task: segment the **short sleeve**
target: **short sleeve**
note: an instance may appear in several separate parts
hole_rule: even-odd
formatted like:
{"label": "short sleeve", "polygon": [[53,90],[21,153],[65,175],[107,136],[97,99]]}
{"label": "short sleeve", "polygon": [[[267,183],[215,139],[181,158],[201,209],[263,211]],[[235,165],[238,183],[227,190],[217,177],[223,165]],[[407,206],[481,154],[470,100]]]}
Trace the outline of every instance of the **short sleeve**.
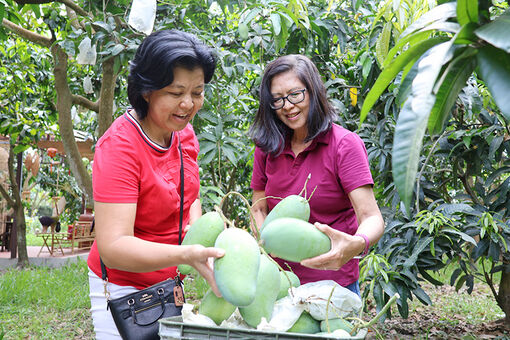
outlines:
{"label": "short sleeve", "polygon": [[139,195],[139,182],[140,178],[139,163],[135,156],[136,153],[126,140],[125,142],[117,136],[110,136],[100,141],[96,147],[94,158],[92,175],[94,200],[99,202],[112,203],[136,203]]}
{"label": "short sleeve", "polygon": [[368,160],[367,152],[363,140],[355,133],[351,132],[344,136],[339,142],[337,153],[337,174],[341,184],[347,194],[355,189],[364,185],[373,185],[373,181]]}
{"label": "short sleeve", "polygon": [[179,132],[179,136],[181,143],[183,153],[187,155],[192,159],[196,161],[198,156],[199,150],[200,152],[199,143],[197,137],[191,124],[188,123],[186,127],[183,130]]}
{"label": "short sleeve", "polygon": [[265,190],[266,185],[267,181],[267,176],[265,171],[266,165],[267,154],[263,152],[260,148],[256,147],[254,154],[254,158],[252,178],[250,187],[254,190]]}

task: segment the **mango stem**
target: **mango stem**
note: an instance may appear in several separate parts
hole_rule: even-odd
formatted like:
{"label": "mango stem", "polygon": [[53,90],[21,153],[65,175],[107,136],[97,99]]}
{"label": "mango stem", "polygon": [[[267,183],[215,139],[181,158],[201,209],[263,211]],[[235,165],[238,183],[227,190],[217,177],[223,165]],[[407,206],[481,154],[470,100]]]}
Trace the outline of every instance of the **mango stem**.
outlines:
{"label": "mango stem", "polygon": [[356,324],[352,331],[351,330],[351,335],[356,334],[359,328],[368,328],[374,325],[386,312],[395,301],[400,297],[398,293],[395,293],[388,301],[375,317],[368,322],[369,323]]}
{"label": "mango stem", "polygon": [[305,182],[303,188],[299,194],[300,197],[303,192],[304,192],[304,198],[306,199],[307,192],[306,190],[306,186],[308,182],[311,178],[311,173],[309,173]]}
{"label": "mango stem", "polygon": [[336,287],[335,285],[334,285],[329,295],[326,306],[326,323],[327,333],[331,333],[330,329],[329,320],[329,304],[330,306],[332,296],[334,291]]}
{"label": "mango stem", "polygon": [[239,196],[246,205],[247,206],[250,217],[250,225],[249,227],[254,237],[258,240],[259,238],[258,231],[256,226],[254,217],[251,210],[251,206],[249,202],[243,195],[238,192],[234,191],[230,191],[223,197],[220,203],[220,209],[222,210],[223,205],[226,198],[231,195],[235,195]]}

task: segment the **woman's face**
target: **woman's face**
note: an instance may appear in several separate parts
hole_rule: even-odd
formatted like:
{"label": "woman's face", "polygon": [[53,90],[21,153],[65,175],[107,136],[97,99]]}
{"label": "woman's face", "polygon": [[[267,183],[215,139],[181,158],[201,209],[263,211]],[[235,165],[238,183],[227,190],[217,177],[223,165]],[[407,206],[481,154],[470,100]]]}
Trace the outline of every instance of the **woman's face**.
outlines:
{"label": "woman's face", "polygon": [[[293,70],[278,74],[272,78],[270,90],[273,100],[283,97],[289,96],[284,100],[283,107],[275,110],[278,118],[295,133],[307,135],[307,122],[309,110],[309,96],[307,91],[301,91],[307,88],[300,80]],[[289,98],[296,103],[295,105],[289,101]],[[296,102],[303,98],[304,95],[304,99],[300,102]]]}
{"label": "woman's face", "polygon": [[202,106],[204,99],[204,74],[202,68],[197,68],[190,70],[180,67],[174,68],[174,79],[171,84],[161,89],[152,92],[144,97],[148,104],[148,112],[147,116],[144,120],[152,132],[158,137],[162,135],[167,136],[174,131],[182,130],[195,115]]}

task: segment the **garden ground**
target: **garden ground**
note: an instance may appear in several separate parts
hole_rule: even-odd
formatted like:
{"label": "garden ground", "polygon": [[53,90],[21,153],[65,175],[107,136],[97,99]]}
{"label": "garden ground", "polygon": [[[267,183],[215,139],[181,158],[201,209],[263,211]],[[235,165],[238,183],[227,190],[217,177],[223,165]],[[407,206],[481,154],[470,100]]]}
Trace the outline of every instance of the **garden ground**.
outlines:
{"label": "garden ground", "polygon": [[[77,258],[77,263],[54,269],[45,268],[25,270],[0,270],[0,335],[0,339],[81,339],[94,339],[88,299],[87,270],[85,261]],[[447,285],[437,287],[427,284],[423,286],[433,302],[432,306],[425,306],[416,300],[410,302],[409,316],[406,320],[400,317],[395,305],[392,309],[393,317],[377,324],[377,330],[369,333],[367,340],[380,339],[510,339],[510,325],[505,325],[501,320],[504,315],[496,303],[487,285],[476,283],[472,295],[468,294],[464,288],[457,292],[454,287]],[[198,292],[203,290],[198,279],[187,283],[186,293],[189,302],[194,302],[194,297],[199,296]],[[362,318],[367,321],[375,315],[375,307],[369,304],[369,313]]]}
{"label": "garden ground", "polygon": [[[510,325],[504,322],[504,314],[497,306],[488,287],[477,283],[471,296],[463,289],[457,293],[454,287],[447,285],[436,287],[427,284],[424,288],[433,302],[433,306],[425,306],[418,302],[412,303],[410,309],[408,318],[404,319],[399,316],[395,307],[392,319],[386,319],[383,324],[378,324],[378,330],[384,339],[510,339]],[[371,331],[366,339],[376,339],[376,333]]]}

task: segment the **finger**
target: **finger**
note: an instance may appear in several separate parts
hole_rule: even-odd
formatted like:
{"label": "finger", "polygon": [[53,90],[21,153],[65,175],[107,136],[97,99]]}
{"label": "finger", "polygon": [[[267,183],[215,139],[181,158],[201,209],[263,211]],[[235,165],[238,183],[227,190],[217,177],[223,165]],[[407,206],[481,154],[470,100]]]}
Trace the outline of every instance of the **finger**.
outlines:
{"label": "finger", "polygon": [[217,297],[222,297],[221,292],[220,292],[215,280],[214,273],[214,260],[211,256],[207,261],[207,265],[209,270],[211,274],[211,277],[210,281],[208,281],[211,288]]}
{"label": "finger", "polygon": [[184,232],[188,232],[191,227],[192,226],[188,224],[188,226],[187,224],[184,228]]}
{"label": "finger", "polygon": [[331,236],[334,234],[334,230],[330,227],[328,225],[322,224],[318,222],[315,222],[314,226],[320,231],[327,235],[327,236]]}
{"label": "finger", "polygon": [[218,258],[223,257],[225,253],[225,250],[221,248],[209,247],[204,249],[205,253],[205,254],[207,257]]}
{"label": "finger", "polygon": [[316,269],[320,269],[324,266],[326,262],[328,257],[325,255],[328,253],[311,258],[307,259],[301,261],[300,264],[304,266]]}

